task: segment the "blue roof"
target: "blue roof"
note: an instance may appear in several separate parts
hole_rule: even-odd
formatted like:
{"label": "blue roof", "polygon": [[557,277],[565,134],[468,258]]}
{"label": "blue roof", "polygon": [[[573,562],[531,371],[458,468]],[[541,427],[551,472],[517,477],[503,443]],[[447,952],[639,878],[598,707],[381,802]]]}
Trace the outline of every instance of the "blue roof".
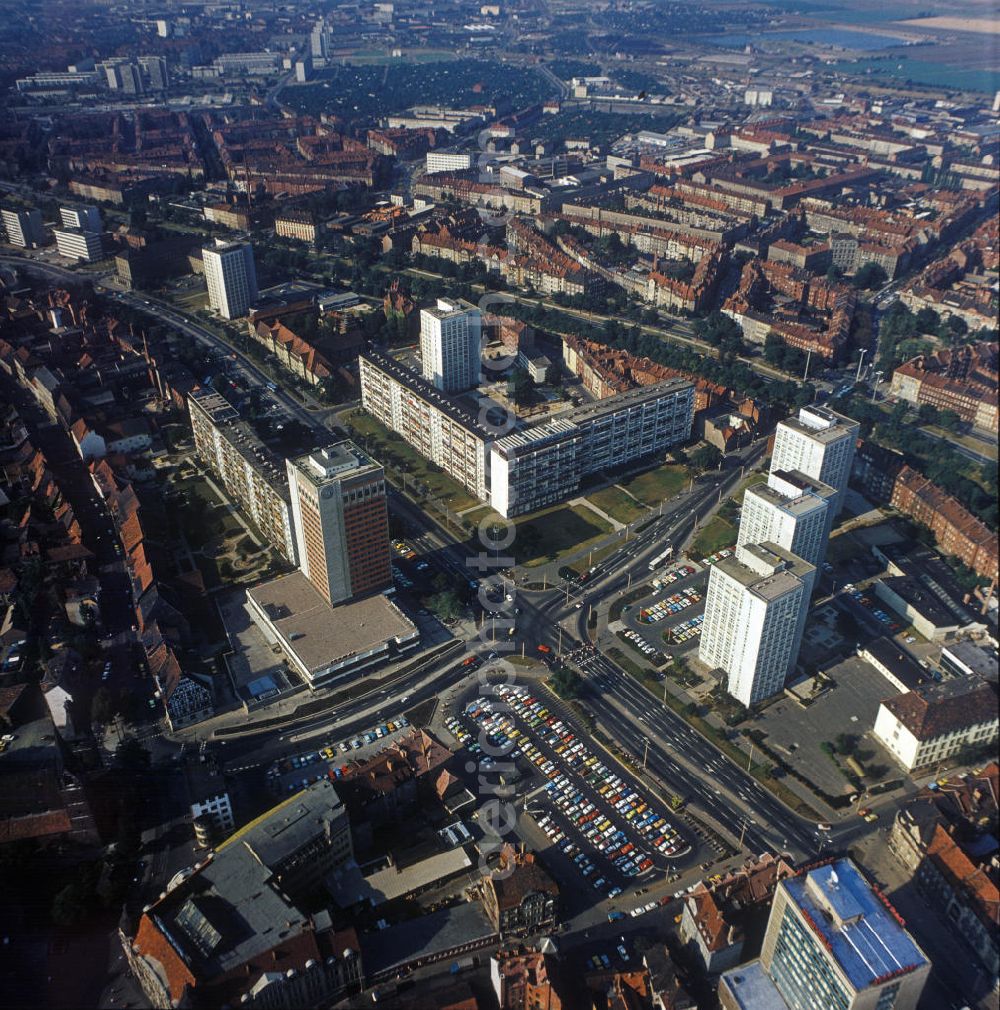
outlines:
{"label": "blue roof", "polygon": [[782,882],[791,898],[809,917],[828,942],[838,964],[856,990],[862,990],[888,974],[912,970],[928,963],[927,958],[849,859],[842,859]]}
{"label": "blue roof", "polygon": [[789,1010],[789,1007],[772,980],[765,972],[758,959],[723,973],[720,978],[719,992],[728,991],[738,1010]]}

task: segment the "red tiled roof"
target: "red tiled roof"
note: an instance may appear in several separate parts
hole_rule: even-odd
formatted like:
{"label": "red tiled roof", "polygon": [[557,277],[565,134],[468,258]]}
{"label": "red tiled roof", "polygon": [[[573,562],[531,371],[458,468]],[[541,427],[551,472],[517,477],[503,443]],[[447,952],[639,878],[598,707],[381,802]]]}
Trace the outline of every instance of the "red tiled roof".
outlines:
{"label": "red tiled roof", "polygon": [[927,856],[959,896],[965,900],[984,924],[994,931],[1000,926],[1000,892],[983,868],[973,863],[944,828],[938,823],[927,851]]}
{"label": "red tiled roof", "polygon": [[[964,685],[948,682],[940,687],[938,685],[900,694],[882,703],[918,740],[925,741],[968,728],[996,716],[997,702],[996,692],[990,684],[981,682],[975,685]],[[959,688],[969,687],[958,694]]]}
{"label": "red tiled roof", "polygon": [[39,838],[65,834],[71,830],[71,822],[68,812],[64,810],[56,810],[16,817],[0,819],[0,844],[26,839]]}

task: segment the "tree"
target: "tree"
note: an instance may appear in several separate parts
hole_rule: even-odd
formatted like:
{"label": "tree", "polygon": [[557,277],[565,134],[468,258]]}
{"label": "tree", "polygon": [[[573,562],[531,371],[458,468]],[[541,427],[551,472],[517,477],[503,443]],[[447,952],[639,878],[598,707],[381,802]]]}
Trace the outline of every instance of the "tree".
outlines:
{"label": "tree", "polygon": [[527,372],[522,366],[515,366],[512,370],[508,379],[508,395],[518,404],[524,404],[529,401],[535,384]]}
{"label": "tree", "polygon": [[918,413],[918,419],[923,424],[937,424],[939,421],[939,413],[937,408],[933,404],[925,403],[919,406]]}
{"label": "tree", "polygon": [[460,599],[454,590],[449,589],[435,594],[427,598],[425,602],[428,609],[438,617],[443,620],[455,619],[461,615],[463,607]]}
{"label": "tree", "polygon": [[725,342],[730,346],[737,344],[742,347],[742,331],[739,325],[726,314],[718,310],[715,310],[695,324],[695,332],[698,338],[717,348]]}
{"label": "tree", "polygon": [[830,283],[835,283],[840,281],[843,276],[843,269],[834,264],[831,264],[826,273],[826,280]]}
{"label": "tree", "polygon": [[948,409],[941,409],[938,414],[938,424],[944,429],[954,433],[958,431],[961,423],[961,418],[955,411]]}
{"label": "tree", "polygon": [[888,279],[886,272],[879,264],[872,262],[867,262],[858,269],[854,277],[854,286],[860,289],[875,290],[885,285]]}
{"label": "tree", "polygon": [[63,926],[73,926],[80,922],[85,916],[93,898],[93,890],[87,883],[78,880],[66,885],[54,897],[52,905],[52,917],[56,924]]}
{"label": "tree", "polygon": [[560,666],[553,674],[551,678],[551,684],[553,688],[561,697],[569,699],[579,697],[583,687],[583,681],[578,673],[564,666]]}
{"label": "tree", "polygon": [[705,444],[697,448],[689,454],[689,461],[691,465],[701,472],[703,472],[718,467],[723,458],[723,454],[715,445]]}
{"label": "tree", "polygon": [[917,312],[915,320],[918,331],[922,333],[937,333],[940,323],[940,318],[937,312],[929,307],[924,307]]}

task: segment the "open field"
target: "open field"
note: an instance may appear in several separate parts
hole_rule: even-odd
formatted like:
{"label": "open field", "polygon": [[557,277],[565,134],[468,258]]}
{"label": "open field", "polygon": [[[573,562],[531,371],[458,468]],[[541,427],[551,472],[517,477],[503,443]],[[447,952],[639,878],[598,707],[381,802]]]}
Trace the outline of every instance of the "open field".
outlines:
{"label": "open field", "polygon": [[612,486],[587,494],[587,498],[593,505],[621,523],[627,524],[645,515],[647,510],[628,494],[616,486]]}
{"label": "open field", "polygon": [[617,483],[634,497],[652,508],[658,507],[661,502],[674,496],[686,485],[689,475],[685,467],[675,464],[667,464]]}
{"label": "open field", "polygon": [[[581,549],[612,531],[611,524],[585,506],[559,505],[515,519],[516,535],[510,549],[517,564],[534,567],[559,558],[569,552]],[[497,516],[502,538],[509,522]]]}
{"label": "open field", "polygon": [[714,516],[705,527],[701,530],[687,553],[691,557],[697,560],[723,548],[731,546],[735,543],[737,531],[735,527],[720,516]]}
{"label": "open field", "polygon": [[899,22],[906,25],[924,28],[935,28],[944,31],[958,31],[989,34],[1000,34],[1000,20],[992,18],[984,18],[944,16],[932,16],[934,17],[911,19]]}

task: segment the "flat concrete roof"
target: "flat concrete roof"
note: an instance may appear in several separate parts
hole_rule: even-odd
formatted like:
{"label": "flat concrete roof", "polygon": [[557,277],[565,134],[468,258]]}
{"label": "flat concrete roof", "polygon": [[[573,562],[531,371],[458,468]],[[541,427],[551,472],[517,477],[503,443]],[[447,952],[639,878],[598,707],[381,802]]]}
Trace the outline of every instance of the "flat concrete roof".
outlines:
{"label": "flat concrete roof", "polygon": [[717,563],[717,567],[728,576],[765,601],[771,601],[779,598],[795,588],[804,577],[815,570],[814,566],[770,541],[762,544],[747,544],[737,548],[737,553]]}
{"label": "flat concrete roof", "polygon": [[380,594],[332,608],[303,574],[298,571],[247,590],[247,595],[267,616],[274,629],[295,653],[302,665],[310,671],[318,671],[331,664],[368,651],[386,642],[408,639],[416,633],[416,628],[390,600]]}
{"label": "flat concrete roof", "polygon": [[801,517],[826,506],[825,502],[820,498],[805,491],[795,498],[789,497],[766,483],[760,483],[747,488],[746,493],[751,493],[768,504],[781,510],[794,517]]}
{"label": "flat concrete roof", "polygon": [[403,868],[394,865],[383,868],[368,876],[348,873],[334,873],[327,881],[327,886],[340,907],[347,908],[360,902],[367,902],[376,907],[447,879],[472,867],[472,861],[463,848],[459,847],[445,852],[436,854]]}
{"label": "flat concrete roof", "polygon": [[484,942],[497,934],[478,902],[468,902],[391,926],[387,929],[365,934],[361,937],[362,955],[366,973],[372,975],[422,959],[438,956],[472,943]]}

